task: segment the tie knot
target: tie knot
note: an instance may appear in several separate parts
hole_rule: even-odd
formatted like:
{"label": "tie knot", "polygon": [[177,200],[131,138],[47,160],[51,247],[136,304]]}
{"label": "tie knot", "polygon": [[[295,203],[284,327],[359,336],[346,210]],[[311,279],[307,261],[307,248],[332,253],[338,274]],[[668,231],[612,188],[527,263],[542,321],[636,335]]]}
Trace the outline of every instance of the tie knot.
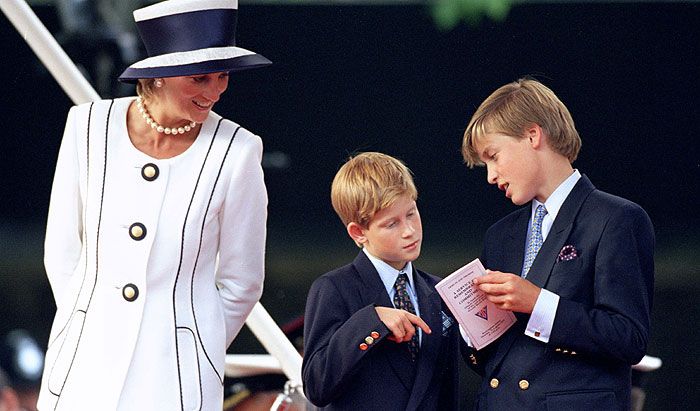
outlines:
{"label": "tie knot", "polygon": [[402,271],[400,271],[397,278],[395,283],[395,287],[405,287],[408,282],[408,277],[406,273]]}
{"label": "tie knot", "polygon": [[543,206],[542,204],[537,206],[534,219],[537,222],[541,222],[546,214],[547,214],[547,211],[544,205]]}

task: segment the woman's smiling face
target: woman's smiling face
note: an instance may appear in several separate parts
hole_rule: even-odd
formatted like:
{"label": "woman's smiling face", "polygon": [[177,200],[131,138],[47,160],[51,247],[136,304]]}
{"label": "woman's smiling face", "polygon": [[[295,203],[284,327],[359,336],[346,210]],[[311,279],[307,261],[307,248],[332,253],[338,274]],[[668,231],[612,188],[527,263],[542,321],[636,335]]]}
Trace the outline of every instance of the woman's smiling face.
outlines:
{"label": "woman's smiling face", "polygon": [[165,78],[158,104],[162,109],[162,115],[171,120],[162,122],[169,124],[183,120],[201,123],[205,121],[211,109],[228,87],[229,76],[228,72],[219,72],[199,75]]}

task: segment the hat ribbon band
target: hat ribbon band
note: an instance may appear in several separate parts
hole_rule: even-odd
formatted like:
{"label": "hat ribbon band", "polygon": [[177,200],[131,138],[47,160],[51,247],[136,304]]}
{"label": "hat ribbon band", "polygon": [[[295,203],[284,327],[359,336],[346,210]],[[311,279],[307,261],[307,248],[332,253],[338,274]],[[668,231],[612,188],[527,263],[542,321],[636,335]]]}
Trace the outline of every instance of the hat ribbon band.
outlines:
{"label": "hat ribbon band", "polygon": [[175,14],[137,22],[137,26],[149,56],[156,56],[164,54],[216,47],[234,46],[237,15],[237,9],[211,9]]}

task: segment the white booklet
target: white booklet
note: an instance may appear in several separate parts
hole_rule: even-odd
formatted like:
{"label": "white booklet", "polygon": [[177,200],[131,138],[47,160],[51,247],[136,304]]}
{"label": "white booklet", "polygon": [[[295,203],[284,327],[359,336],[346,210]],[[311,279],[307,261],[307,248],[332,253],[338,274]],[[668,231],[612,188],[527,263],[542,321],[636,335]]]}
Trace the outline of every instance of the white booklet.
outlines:
{"label": "white booklet", "polygon": [[511,311],[501,310],[486,298],[486,294],[473,285],[473,279],[486,273],[485,269],[479,259],[475,260],[460,268],[445,278],[436,285],[436,289],[439,294],[468,336],[471,344],[475,349],[479,350],[494,341],[507,331],[516,321],[516,317]]}

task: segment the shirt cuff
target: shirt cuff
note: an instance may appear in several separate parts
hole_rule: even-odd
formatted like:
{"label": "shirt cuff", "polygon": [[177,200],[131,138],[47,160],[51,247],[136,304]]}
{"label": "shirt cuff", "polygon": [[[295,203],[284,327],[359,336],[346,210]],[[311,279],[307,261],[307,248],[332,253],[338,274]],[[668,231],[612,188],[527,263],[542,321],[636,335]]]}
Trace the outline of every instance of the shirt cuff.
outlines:
{"label": "shirt cuff", "polygon": [[461,325],[459,325],[459,330],[462,337],[469,347],[473,348],[469,338]]}
{"label": "shirt cuff", "polygon": [[560,296],[545,289],[541,290],[526,327],[525,334],[526,335],[543,342],[548,343],[553,325]]}

